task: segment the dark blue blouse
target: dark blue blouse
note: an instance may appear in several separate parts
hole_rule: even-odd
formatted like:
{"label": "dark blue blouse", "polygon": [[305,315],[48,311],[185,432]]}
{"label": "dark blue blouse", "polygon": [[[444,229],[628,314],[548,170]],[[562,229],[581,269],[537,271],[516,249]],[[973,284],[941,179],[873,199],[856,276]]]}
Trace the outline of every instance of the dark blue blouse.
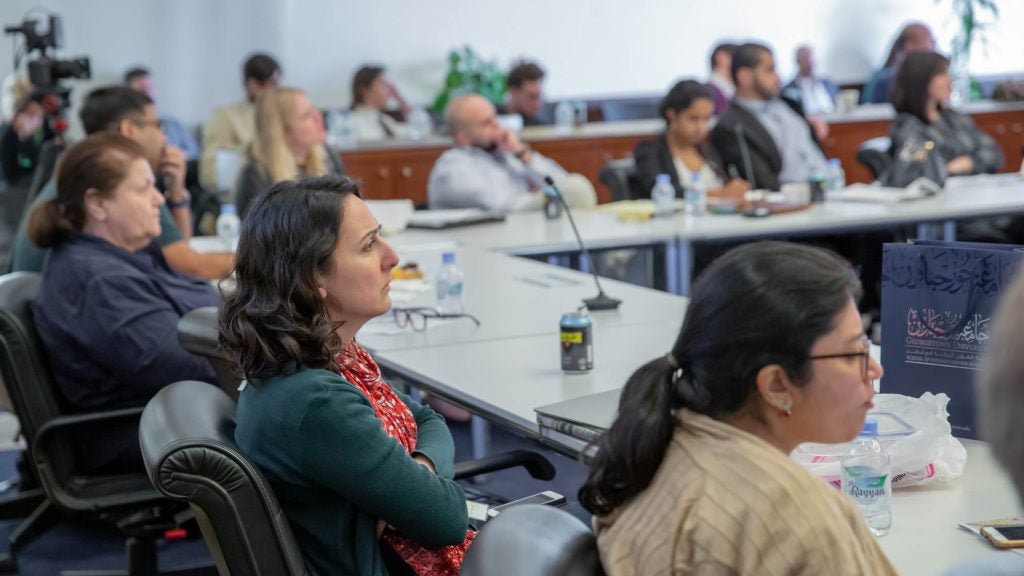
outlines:
{"label": "dark blue blouse", "polygon": [[162,387],[179,380],[192,379],[215,383],[215,375],[208,360],[183,350],[177,336],[177,323],[184,314],[197,307],[218,305],[220,298],[211,285],[203,280],[176,273],[169,268],[158,246],[154,243],[134,253],[117,247],[99,238],[82,234],[52,250],[46,259],[40,292],[32,305],[38,329],[45,346],[61,393],[72,408],[81,410],[102,409],[143,405]]}

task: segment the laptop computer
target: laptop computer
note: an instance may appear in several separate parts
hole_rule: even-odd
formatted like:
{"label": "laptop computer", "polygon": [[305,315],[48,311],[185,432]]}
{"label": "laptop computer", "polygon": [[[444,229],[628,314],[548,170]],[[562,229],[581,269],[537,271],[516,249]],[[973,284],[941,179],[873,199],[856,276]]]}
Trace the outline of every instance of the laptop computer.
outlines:
{"label": "laptop computer", "polygon": [[448,210],[418,210],[414,212],[408,223],[409,228],[438,230],[477,224],[493,222],[501,222],[505,220],[505,214],[496,212],[491,212],[478,209],[452,209]]}
{"label": "laptop computer", "polygon": [[555,403],[535,408],[539,425],[585,440],[592,440],[589,436],[596,435],[608,429],[616,418],[621,389],[616,389]]}

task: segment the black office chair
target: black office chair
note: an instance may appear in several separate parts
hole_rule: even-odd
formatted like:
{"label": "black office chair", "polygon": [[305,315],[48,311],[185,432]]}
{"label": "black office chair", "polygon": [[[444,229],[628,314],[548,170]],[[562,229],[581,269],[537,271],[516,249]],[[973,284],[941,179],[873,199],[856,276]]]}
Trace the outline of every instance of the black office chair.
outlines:
{"label": "black office chair", "polygon": [[856,155],[857,160],[869,169],[876,180],[888,169],[892,162],[891,148],[892,144],[891,138],[884,136],[869,139],[861,144]]}
{"label": "black office chair", "polygon": [[219,387],[233,400],[237,401],[239,393],[238,388],[240,381],[235,375],[233,367],[221,350],[218,340],[218,317],[219,311],[215,306],[194,309],[187,313],[179,320],[177,329],[179,341],[184,349],[194,354],[206,357],[214,368]]}
{"label": "black office chair", "polygon": [[467,552],[461,572],[462,576],[517,576],[521,575],[542,576],[603,576],[594,533],[580,521],[565,511],[542,505],[524,505],[510,508],[485,524]]}
{"label": "black office chair", "polygon": [[[260,472],[239,450],[234,441],[235,405],[225,392],[202,382],[184,381],[165,387],[146,406],[140,422],[140,445],[150,480],[161,493],[172,498],[189,501],[221,575],[240,574],[259,576],[296,576],[306,574],[302,558],[287,521],[269,484]],[[524,465],[533,477],[552,479],[555,470],[545,458],[531,452],[517,451],[489,458],[455,464],[455,478],[459,479],[520,465]]]}
{"label": "black office chair", "polygon": [[164,387],[146,406],[140,422],[140,445],[150,481],[163,495],[180,500],[188,500],[221,575],[240,574],[255,576],[300,576],[306,574],[302,557],[280,505],[264,477],[239,451],[234,441],[235,404],[224,392],[203,382],[183,381]]}
{"label": "black office chair", "polygon": [[636,198],[636,166],[635,159],[631,156],[619,159],[610,159],[603,165],[598,174],[599,180],[611,189],[613,201],[627,200]]}
{"label": "black office chair", "polygon": [[[31,515],[11,536],[10,550],[1,569],[15,570],[17,550],[61,517],[60,512],[75,513],[114,523],[127,537],[128,570],[109,573],[148,576],[158,574],[155,540],[167,530],[181,525],[175,517],[182,507],[159,496],[153,489],[144,473],[101,476],[86,472],[73,447],[91,425],[138,419],[143,408],[131,408],[89,413],[71,413],[58,396],[57,387],[36,329],[30,304],[39,290],[40,274],[19,272],[0,276],[0,369],[27,444],[28,456],[46,496]],[[88,572],[96,576],[102,572]]]}

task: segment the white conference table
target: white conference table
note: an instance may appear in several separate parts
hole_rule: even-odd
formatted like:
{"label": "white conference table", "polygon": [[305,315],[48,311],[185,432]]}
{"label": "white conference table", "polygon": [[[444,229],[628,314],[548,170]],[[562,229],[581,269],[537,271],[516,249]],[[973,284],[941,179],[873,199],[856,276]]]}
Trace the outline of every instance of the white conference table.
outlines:
{"label": "white conference table", "polygon": [[[956,221],[974,218],[1024,214],[1024,178],[1015,174],[950,179],[949,190],[934,197],[918,201],[886,204],[842,201],[828,201],[802,211],[751,219],[738,215],[711,215],[695,218],[680,214],[672,218],[658,218],[643,222],[622,222],[612,213],[580,210],[574,213],[581,235],[588,247],[596,250],[657,245],[665,245],[669,292],[687,295],[692,279],[694,244],[827,234],[838,234],[915,225],[919,238],[954,240]],[[577,253],[578,246],[566,217],[548,221],[541,213],[510,213],[505,222],[476,225],[440,231],[407,230],[396,236],[396,242],[410,245],[448,240],[464,245],[517,255],[532,256]]]}
{"label": "white conference table", "polygon": [[596,393],[620,389],[640,365],[668,351],[678,335],[682,320],[682,311],[666,310],[662,319],[639,324],[621,324],[602,316],[605,312],[594,313],[594,370],[584,374],[567,374],[561,370],[559,333],[556,324],[544,334],[430,347],[375,352],[374,356],[385,369],[445,398],[466,406],[478,415],[571,455],[575,449],[541,434],[534,411],[537,406],[574,399]]}
{"label": "white conference table", "polygon": [[[464,273],[463,309],[481,321],[479,328],[469,319],[428,320],[426,330],[422,332],[397,328],[390,314],[373,321],[360,331],[359,342],[379,356],[384,352],[444,346],[540,335],[558,336],[560,315],[573,311],[582,305],[582,299],[597,295],[597,290],[591,275],[530,260],[447,243],[409,245],[396,242],[395,247],[402,263],[416,262],[425,276],[422,284],[427,289],[406,299],[398,281],[392,283],[392,300],[395,307],[433,307],[436,303],[434,278],[440,266],[442,253],[449,250],[456,251],[456,262]],[[677,319],[679,328],[687,300],[664,292],[602,278],[602,284],[607,294],[623,300],[618,310],[591,312],[595,324],[609,327],[660,322],[666,318]]]}
{"label": "white conference table", "polygon": [[895,490],[893,500],[893,524],[889,533],[879,539],[880,545],[903,576],[936,576],[952,566],[969,559],[1000,554],[1015,554],[1015,552],[995,550],[981,537],[956,527],[958,523],[1021,516],[1024,510],[1008,477],[995,460],[987,444],[978,441],[963,440],[968,456],[963,476],[946,484],[941,482]]}

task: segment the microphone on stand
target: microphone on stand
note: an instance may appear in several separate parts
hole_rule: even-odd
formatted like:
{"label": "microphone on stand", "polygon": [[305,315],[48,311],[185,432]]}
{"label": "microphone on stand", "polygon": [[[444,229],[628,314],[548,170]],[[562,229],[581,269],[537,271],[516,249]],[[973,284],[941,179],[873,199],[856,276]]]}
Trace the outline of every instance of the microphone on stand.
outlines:
{"label": "microphone on stand", "polygon": [[551,190],[555,193],[562,205],[568,218],[575,236],[580,247],[582,255],[587,261],[591,272],[593,276],[598,293],[595,297],[582,300],[590,311],[617,309],[622,300],[610,297],[605,294],[602,288],[591,256],[585,245],[573,219],[570,208],[560,190],[555,184],[554,180],[549,176],[544,176],[544,181]]}
{"label": "microphone on stand", "polygon": [[743,129],[743,125],[738,123],[736,126],[736,133],[746,176],[752,191],[757,189],[752,166],[750,151]]}

